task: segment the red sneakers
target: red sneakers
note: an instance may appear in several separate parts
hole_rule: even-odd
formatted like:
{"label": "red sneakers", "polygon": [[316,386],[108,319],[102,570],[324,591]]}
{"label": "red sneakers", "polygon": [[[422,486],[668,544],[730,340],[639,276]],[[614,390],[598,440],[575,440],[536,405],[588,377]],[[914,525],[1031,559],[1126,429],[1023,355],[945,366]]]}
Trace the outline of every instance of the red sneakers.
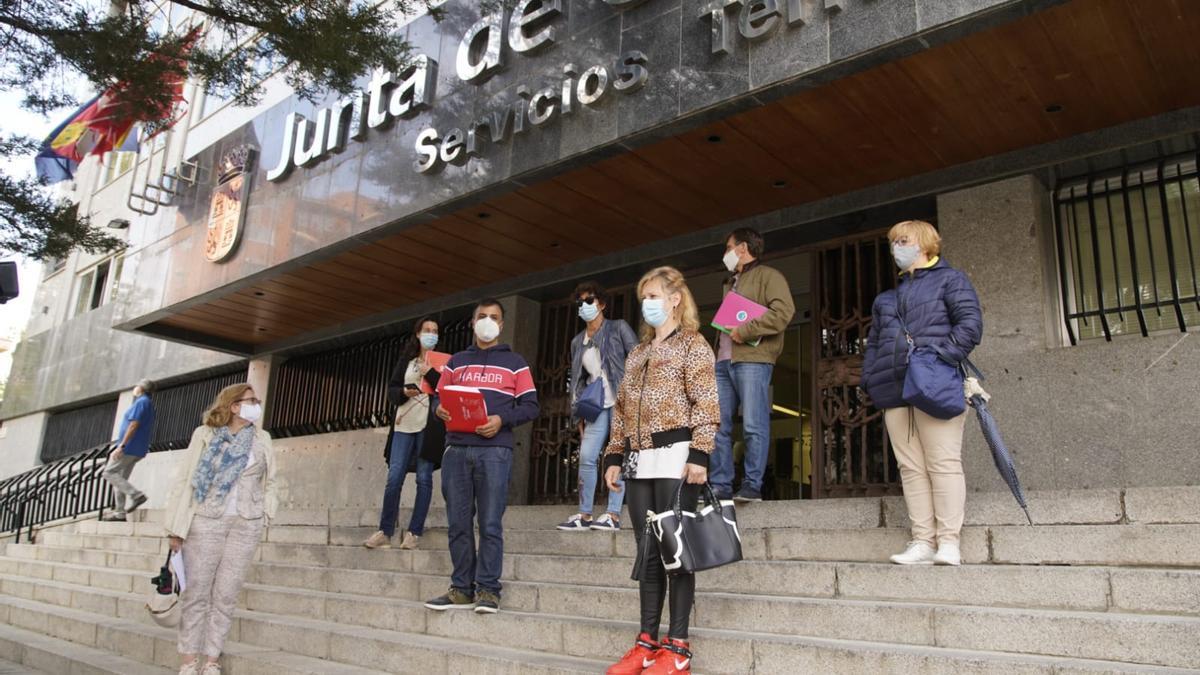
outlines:
{"label": "red sneakers", "polygon": [[662,644],[653,665],[642,671],[642,675],[690,675],[690,663],[692,655],[687,641],[668,637]]}
{"label": "red sneakers", "polygon": [[656,662],[656,657],[660,652],[660,645],[652,639],[647,633],[643,632],[639,636],[634,645],[619,661],[607,669],[606,675],[640,675],[645,669],[653,666]]}

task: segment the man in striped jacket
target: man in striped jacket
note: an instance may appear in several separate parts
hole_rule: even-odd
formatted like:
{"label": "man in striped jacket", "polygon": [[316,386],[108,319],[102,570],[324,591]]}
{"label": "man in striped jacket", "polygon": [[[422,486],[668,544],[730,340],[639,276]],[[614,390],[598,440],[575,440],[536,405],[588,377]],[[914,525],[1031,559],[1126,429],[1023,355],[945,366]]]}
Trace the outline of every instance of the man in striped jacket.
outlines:
{"label": "man in striped jacket", "polygon": [[[425,603],[432,610],[471,609],[480,614],[496,613],[499,609],[503,560],[503,533],[502,526],[512,465],[513,428],[534,420],[540,412],[532,375],[526,361],[506,344],[498,344],[504,311],[499,301],[489,298],[479,302],[472,316],[476,342],[466,350],[453,355],[445,367],[438,385],[439,394],[452,385],[478,388],[483,394],[488,414],[487,422],[471,432],[446,432],[447,447],[442,462],[442,489],[446,504],[449,534],[449,546],[453,567],[451,586],[446,594]],[[440,404],[435,413],[445,421],[449,421],[450,413]],[[476,550],[473,514],[478,514],[479,546]]]}

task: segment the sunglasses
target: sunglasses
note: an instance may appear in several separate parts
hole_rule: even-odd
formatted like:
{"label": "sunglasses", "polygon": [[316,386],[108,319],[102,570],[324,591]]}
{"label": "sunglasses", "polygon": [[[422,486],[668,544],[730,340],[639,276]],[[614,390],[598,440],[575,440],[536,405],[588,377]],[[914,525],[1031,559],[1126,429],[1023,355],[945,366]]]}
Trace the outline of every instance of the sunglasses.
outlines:
{"label": "sunglasses", "polygon": [[586,304],[592,304],[596,301],[596,297],[590,297],[586,298],[580,298],[576,299],[576,306],[582,306]]}

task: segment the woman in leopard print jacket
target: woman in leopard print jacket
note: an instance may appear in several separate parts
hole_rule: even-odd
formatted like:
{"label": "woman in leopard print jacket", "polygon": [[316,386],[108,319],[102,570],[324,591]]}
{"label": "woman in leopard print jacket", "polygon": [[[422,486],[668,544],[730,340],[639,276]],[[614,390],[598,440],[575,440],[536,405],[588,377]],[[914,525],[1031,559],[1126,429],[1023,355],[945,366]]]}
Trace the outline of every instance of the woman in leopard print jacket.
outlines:
{"label": "woman in leopard print jacket", "polygon": [[659,267],[645,274],[637,285],[643,316],[640,344],[631,351],[613,413],[610,437],[604,459],[606,481],[610,490],[620,490],[617,480],[624,473],[630,519],[641,552],[633,575],[639,582],[642,631],[631,650],[607,671],[611,675],[650,673],[661,675],[690,672],[690,654],[687,636],[695,589],[694,574],[672,574],[669,585],[670,626],[667,638],[659,644],[657,635],[669,583],[654,536],[645,531],[647,511],[661,512],[671,509],[681,480],[686,480],[682,495],[684,509],[693,510],[706,476],[720,415],[714,368],[714,353],[700,333],[697,307],[681,273],[672,267]]}

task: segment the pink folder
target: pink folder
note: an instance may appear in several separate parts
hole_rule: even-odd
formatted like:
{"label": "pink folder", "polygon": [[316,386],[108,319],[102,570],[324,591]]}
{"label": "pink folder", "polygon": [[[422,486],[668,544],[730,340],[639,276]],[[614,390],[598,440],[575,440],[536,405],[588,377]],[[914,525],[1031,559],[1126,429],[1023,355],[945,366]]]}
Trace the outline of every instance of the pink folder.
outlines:
{"label": "pink folder", "polygon": [[760,317],[767,312],[767,308],[742,296],[735,292],[731,292],[726,295],[713,320],[711,325],[721,331],[729,334],[732,329],[749,321]]}

